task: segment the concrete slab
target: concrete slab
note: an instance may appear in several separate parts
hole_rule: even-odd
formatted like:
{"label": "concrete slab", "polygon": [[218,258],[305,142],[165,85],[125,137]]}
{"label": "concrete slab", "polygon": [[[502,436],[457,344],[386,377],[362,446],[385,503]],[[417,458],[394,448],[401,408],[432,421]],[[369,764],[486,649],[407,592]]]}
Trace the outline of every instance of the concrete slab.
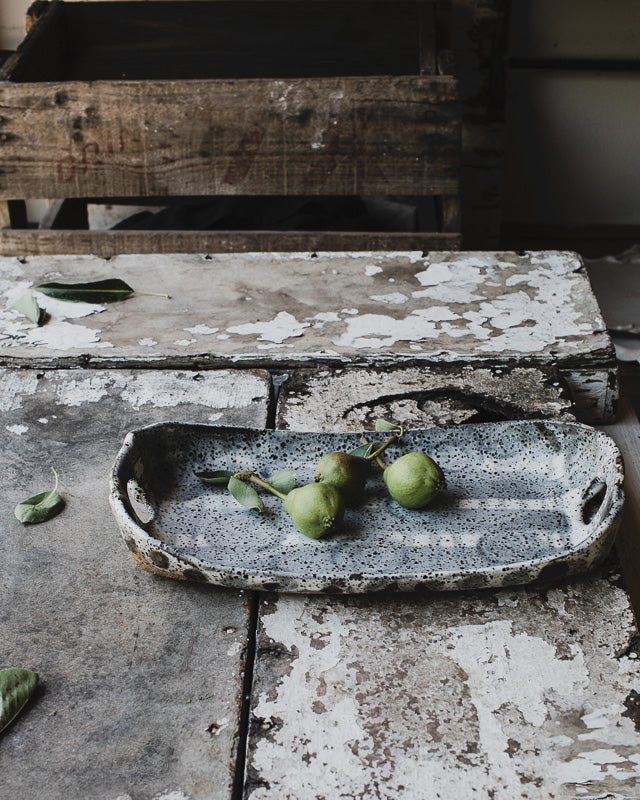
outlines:
{"label": "concrete slab", "polygon": [[[0,621],[3,666],[24,666],[39,672],[42,685],[30,706],[3,734],[0,749],[0,797],[7,800],[124,800],[229,800],[233,782],[250,611],[247,595],[149,575],[134,565],[108,507],[108,473],[127,430],[166,419],[265,426],[268,410],[269,382],[267,373],[137,371],[36,371],[0,370],[0,441],[4,491],[0,499],[3,534],[0,538],[1,582],[5,610]],[[50,466],[56,466],[66,507],[58,517],[40,525],[24,526],[13,517],[16,502],[54,486]]]}
{"label": "concrete slab", "polygon": [[402,800],[425,798],[492,798],[496,800],[596,797],[638,798],[640,727],[638,720],[638,639],[628,601],[615,573],[605,571],[568,585],[452,596],[360,599],[283,596],[264,601],[261,605],[246,800],[337,800],[343,798]]}
{"label": "concrete slab", "polygon": [[[421,364],[557,365],[570,384],[584,388],[585,380],[598,375],[597,392],[607,413],[611,413],[615,384],[615,365],[612,346],[582,264],[576,254],[556,252],[535,253],[355,252],[351,253],[267,253],[196,255],[121,255],[108,260],[92,256],[38,256],[20,259],[0,257],[0,290],[6,305],[0,312],[0,363],[48,366],[84,365],[128,367],[139,363],[179,367],[223,366],[298,367],[314,362],[336,366],[406,366]],[[138,291],[167,292],[171,300],[136,295],[113,305],[72,304],[37,296],[51,318],[39,329],[9,307],[34,285],[48,280],[87,281],[119,276]]]}

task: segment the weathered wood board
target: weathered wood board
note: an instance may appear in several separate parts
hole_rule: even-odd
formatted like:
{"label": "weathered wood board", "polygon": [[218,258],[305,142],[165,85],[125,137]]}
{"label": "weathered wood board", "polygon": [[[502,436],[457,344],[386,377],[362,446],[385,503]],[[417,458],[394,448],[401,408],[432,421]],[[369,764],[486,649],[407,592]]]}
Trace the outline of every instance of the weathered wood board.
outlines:
{"label": "weathered wood board", "polygon": [[638,714],[638,637],[626,595],[614,573],[604,572],[568,585],[458,596],[360,599],[281,596],[264,601],[261,606],[248,767],[247,800],[337,800],[344,797],[402,800],[406,798],[491,797],[496,800],[596,797],[635,798],[640,777]]}
{"label": "weathered wood board", "polygon": [[195,253],[284,252],[341,251],[363,250],[370,251],[440,250],[451,251],[459,249],[462,241],[459,233],[416,232],[334,231],[165,231],[115,230],[103,231],[27,229],[0,229],[0,251],[6,256],[22,257],[36,255],[89,254],[109,258],[123,253],[140,254]]}
{"label": "weathered wood board", "polygon": [[[639,775],[640,724],[637,704],[639,641],[630,605],[613,559],[604,569],[568,583],[537,585],[511,590],[441,595],[367,598],[270,596],[261,602],[247,769],[246,800],[367,798],[490,797],[496,800],[596,797],[636,797]],[[364,397],[372,372],[350,392],[343,381],[323,414],[315,388],[323,382],[310,378],[305,392],[302,375],[295,380],[299,395],[283,394],[277,418],[291,426],[301,425],[305,407],[308,421],[321,428],[338,423],[358,431],[376,404],[381,411],[386,402]],[[549,391],[540,384],[540,400]]]}
{"label": "weathered wood board", "polygon": [[499,420],[535,418],[574,419],[571,403],[553,371],[519,367],[498,369],[466,367],[458,368],[408,367],[390,369],[294,370],[282,384],[278,393],[277,427],[283,429],[304,430],[313,425],[327,431],[348,431],[353,427],[374,430],[376,420],[381,417],[415,428],[427,428],[442,424],[458,424]]}
{"label": "weathered wood board", "polygon": [[271,80],[110,81],[50,83],[0,83],[1,126],[0,131],[0,197],[9,198],[262,194],[398,194],[402,195],[455,194],[458,190],[459,122],[455,81],[451,77],[374,76],[370,77]]}
{"label": "weathered wood board", "polygon": [[[196,367],[237,365],[285,368],[315,364],[389,366],[447,364],[556,366],[576,395],[595,387],[596,406],[610,417],[616,389],[613,348],[578,256],[561,252],[533,253],[355,253],[263,253],[145,256],[121,255],[108,261],[92,256],[61,256],[0,259],[0,290],[7,306],[0,312],[0,364],[49,366],[70,365],[112,366],[155,365]],[[172,300],[138,296],[107,306],[66,303],[37,295],[51,319],[38,329],[9,306],[37,283],[50,280],[85,281],[113,276],[123,278],[139,291],[167,292]]]}
{"label": "weathered wood board", "polygon": [[[39,672],[41,687],[30,705],[2,736],[0,797],[14,800],[88,798],[95,800],[170,798],[221,800],[232,798],[251,600],[246,594],[158,578],[140,570],[131,559],[110,512],[107,498],[109,468],[128,429],[165,419],[265,426],[270,385],[264,373],[129,371],[36,371],[0,369],[1,455],[4,488],[0,502],[3,531],[1,540],[3,612],[0,622],[3,667],[20,666]],[[60,516],[39,525],[23,526],[12,515],[16,502],[53,486],[52,465],[57,468],[66,505]]]}

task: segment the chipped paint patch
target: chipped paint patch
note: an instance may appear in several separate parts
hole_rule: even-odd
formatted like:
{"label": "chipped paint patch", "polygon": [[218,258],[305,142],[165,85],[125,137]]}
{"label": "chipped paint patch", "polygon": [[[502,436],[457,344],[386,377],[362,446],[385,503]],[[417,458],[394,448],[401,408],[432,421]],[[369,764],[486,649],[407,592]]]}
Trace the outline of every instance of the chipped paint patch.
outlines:
{"label": "chipped paint patch", "polygon": [[174,343],[176,346],[183,347],[187,347],[193,344],[198,340],[196,339],[191,339],[187,340],[183,339],[184,340],[175,340]]}
{"label": "chipped paint patch", "polygon": [[191,800],[191,796],[186,794],[181,790],[172,790],[174,791],[163,792],[162,794],[153,796],[153,800]]}
{"label": "chipped paint patch", "polygon": [[17,372],[13,370],[4,369],[0,371],[0,378],[2,382],[2,392],[0,392],[0,411],[7,412],[21,408],[24,397],[35,393],[38,385],[38,379],[35,373],[31,371],[21,371]]}
{"label": "chipped paint patch", "polygon": [[145,347],[152,347],[158,344],[159,343],[155,340],[151,338],[143,338],[138,341],[138,345]]}
{"label": "chipped paint patch", "polygon": [[184,328],[184,330],[192,334],[197,335],[210,335],[218,332],[220,328],[212,328],[204,324],[200,324],[190,328]]}
{"label": "chipped paint patch", "polygon": [[375,275],[383,272],[383,270],[380,266],[370,265],[365,268],[365,274],[367,277],[371,277]]}
{"label": "chipped paint patch", "polygon": [[110,390],[115,385],[116,378],[110,376],[106,378],[100,375],[95,375],[90,377],[64,382],[57,387],[57,393],[58,397],[57,404],[70,407],[78,407],[86,403],[92,403],[99,402],[103,397],[107,396]]}
{"label": "chipped paint patch", "polygon": [[25,433],[29,430],[28,426],[19,424],[15,424],[13,425],[9,425],[5,426],[6,430],[14,434],[19,436]]}
{"label": "chipped paint patch", "polygon": [[399,319],[379,314],[365,314],[346,320],[347,329],[341,336],[333,340],[333,344],[340,347],[367,348],[376,348],[389,347],[399,341],[413,341],[428,338],[438,338],[438,328],[436,323],[445,320],[453,320],[459,318],[457,314],[446,307],[442,306],[413,312],[409,316]]}
{"label": "chipped paint patch", "polygon": [[542,638],[521,633],[514,633],[512,620],[505,619],[478,625],[460,626],[449,629],[445,650],[451,659],[465,671],[471,700],[476,710],[479,726],[479,743],[493,774],[493,780],[502,785],[515,796],[522,784],[513,771],[512,757],[508,752],[508,738],[504,732],[499,714],[500,709],[508,707],[517,710],[527,724],[538,727],[542,726],[551,710],[551,704],[562,707],[566,698],[587,685],[589,679],[582,650],[573,645],[571,658],[560,660],[556,658],[555,648]]}
{"label": "chipped paint patch", "polygon": [[371,296],[370,300],[371,299],[377,302],[380,302],[384,304],[397,305],[405,304],[408,300],[408,296],[399,292],[387,293],[389,294]]}
{"label": "chipped paint patch", "polygon": [[304,329],[310,327],[311,323],[305,322],[300,322],[290,313],[281,311],[271,320],[266,322],[248,323],[227,328],[228,333],[235,333],[241,335],[251,335],[260,334],[257,341],[271,342],[279,344],[283,343],[285,339],[299,337],[303,335]]}
{"label": "chipped paint patch", "polygon": [[[183,404],[195,404],[217,409],[244,408],[250,406],[254,399],[265,395],[264,383],[257,375],[224,371],[203,374],[197,381],[191,373],[146,371],[142,373],[124,374],[109,371],[93,374],[87,377],[64,381],[57,388],[57,405],[77,407],[87,403],[97,403],[105,397],[117,394],[134,409],[150,406],[158,408],[170,408]],[[222,415],[221,411],[215,416],[216,420]]]}

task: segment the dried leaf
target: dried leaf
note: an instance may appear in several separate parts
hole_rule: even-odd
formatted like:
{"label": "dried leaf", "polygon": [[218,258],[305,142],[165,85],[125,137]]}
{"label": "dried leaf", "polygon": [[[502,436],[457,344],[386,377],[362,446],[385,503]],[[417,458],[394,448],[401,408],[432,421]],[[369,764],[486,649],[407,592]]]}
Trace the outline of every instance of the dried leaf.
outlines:
{"label": "dried leaf", "polygon": [[6,728],[18,715],[25,706],[35,689],[39,679],[38,674],[30,670],[18,668],[0,669],[0,732]]}

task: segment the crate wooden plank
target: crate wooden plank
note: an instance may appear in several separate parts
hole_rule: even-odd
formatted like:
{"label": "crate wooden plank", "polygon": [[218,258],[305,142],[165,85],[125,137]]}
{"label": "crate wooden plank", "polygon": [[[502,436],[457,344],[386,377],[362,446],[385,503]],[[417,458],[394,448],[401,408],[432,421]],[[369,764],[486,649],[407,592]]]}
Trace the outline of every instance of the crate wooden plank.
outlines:
{"label": "crate wooden plank", "polygon": [[458,191],[459,132],[456,82],[449,77],[377,76],[369,77],[272,80],[114,81],[0,84],[0,198],[260,194],[403,194],[407,195],[454,194]]}
{"label": "crate wooden plank", "polygon": [[6,256],[81,254],[111,257],[120,254],[216,253],[347,251],[456,250],[462,245],[460,233],[345,231],[167,231],[120,230],[98,231],[70,230],[12,230],[0,230],[0,252]]}
{"label": "crate wooden plank", "polygon": [[[246,594],[158,578],[136,568],[117,529],[107,502],[108,471],[128,429],[167,419],[264,426],[268,410],[269,382],[266,373],[136,371],[36,371],[0,369],[3,534],[0,541],[4,610],[0,622],[3,666],[20,666],[38,671],[42,688],[25,712],[2,734],[2,797],[21,799],[43,797],[58,800],[70,798],[181,797],[221,800],[232,797],[244,668],[250,620],[250,600]],[[54,486],[50,466],[57,468],[66,505],[60,516],[40,525],[24,526],[13,517],[14,505],[26,497]]]}
{"label": "crate wooden plank", "polygon": [[[442,364],[556,366],[592,418],[611,416],[616,389],[615,361],[610,340],[579,258],[571,253],[360,253],[268,253],[146,256],[122,255],[109,260],[88,256],[42,256],[0,259],[1,292],[6,302],[0,312],[0,364],[54,366],[66,365],[127,366],[148,364],[199,367],[240,365],[285,368],[314,364],[381,367]],[[167,292],[172,300],[138,296],[107,306],[69,304],[39,296],[51,319],[38,329],[9,307],[33,285],[49,280],[82,281],[121,277],[137,290]]]}
{"label": "crate wooden plank", "polygon": [[[191,80],[197,78],[264,78],[307,77],[383,74],[418,74],[419,53],[418,18],[421,4],[411,1],[372,2],[365,0],[352,4],[328,0],[318,3],[301,3],[297,0],[278,0],[277,5],[249,0],[208,3],[199,1],[157,2],[150,1],[144,6],[134,3],[91,2],[88,6],[65,2],[57,4],[64,21],[62,41],[65,49],[62,80],[104,80],[166,78]],[[41,71],[39,80],[52,79]],[[36,3],[38,16],[43,13]]]}
{"label": "crate wooden plank", "polygon": [[[530,586],[517,589],[432,596],[323,597],[266,596],[260,606],[248,752],[246,797],[251,800],[304,796],[308,800],[335,800],[343,796],[384,798],[478,796],[501,800],[588,796],[632,796],[639,777],[636,675],[640,641],[615,561],[599,571],[571,582]],[[279,416],[299,425],[305,408],[307,425],[332,427],[336,418],[353,430],[361,430],[376,403],[391,412],[394,400],[385,384],[377,401],[340,382],[322,413],[314,379],[298,390],[296,405],[288,395]],[[549,402],[541,383],[528,402]],[[512,381],[505,379],[505,391],[512,392]]]}

